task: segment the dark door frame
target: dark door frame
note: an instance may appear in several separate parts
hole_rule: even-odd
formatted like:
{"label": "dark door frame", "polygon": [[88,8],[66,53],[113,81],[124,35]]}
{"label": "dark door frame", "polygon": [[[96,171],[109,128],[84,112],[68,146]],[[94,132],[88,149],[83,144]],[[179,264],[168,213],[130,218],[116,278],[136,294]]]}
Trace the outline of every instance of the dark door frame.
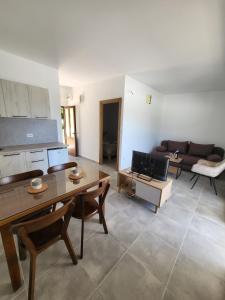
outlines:
{"label": "dark door frame", "polygon": [[99,164],[103,164],[103,119],[104,109],[103,111],[104,105],[109,104],[118,103],[119,107],[118,114],[118,124],[117,143],[117,154],[116,169],[119,170],[120,154],[120,146],[121,122],[121,114],[122,98],[114,98],[116,99],[101,100],[99,103],[99,111],[100,115],[99,120],[100,121],[99,126]]}

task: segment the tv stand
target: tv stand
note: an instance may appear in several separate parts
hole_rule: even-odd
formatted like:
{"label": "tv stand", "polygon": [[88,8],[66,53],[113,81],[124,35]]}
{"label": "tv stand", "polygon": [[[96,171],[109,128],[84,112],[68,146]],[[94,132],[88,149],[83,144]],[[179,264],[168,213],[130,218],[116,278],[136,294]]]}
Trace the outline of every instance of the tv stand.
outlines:
{"label": "tv stand", "polygon": [[152,177],[146,176],[148,175],[141,174],[137,174],[137,178],[139,178],[149,182],[152,180]]}
{"label": "tv stand", "polygon": [[118,193],[121,189],[125,189],[128,193],[143,199],[153,204],[155,208],[154,212],[157,213],[158,208],[159,208],[168,200],[171,195],[172,183],[172,179],[167,179],[167,181],[159,181],[144,175],[143,175],[132,172],[131,173],[129,168],[118,172]]}

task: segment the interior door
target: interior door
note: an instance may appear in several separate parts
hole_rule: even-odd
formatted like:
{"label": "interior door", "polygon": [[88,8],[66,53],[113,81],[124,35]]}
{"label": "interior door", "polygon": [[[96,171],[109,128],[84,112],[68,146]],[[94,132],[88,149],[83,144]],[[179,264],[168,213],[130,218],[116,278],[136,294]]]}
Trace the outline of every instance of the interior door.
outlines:
{"label": "interior door", "polygon": [[78,155],[77,146],[76,126],[76,110],[75,106],[64,106],[66,107],[62,107],[62,124],[64,132],[64,140],[67,145],[68,145],[68,149],[69,155],[76,156]]}

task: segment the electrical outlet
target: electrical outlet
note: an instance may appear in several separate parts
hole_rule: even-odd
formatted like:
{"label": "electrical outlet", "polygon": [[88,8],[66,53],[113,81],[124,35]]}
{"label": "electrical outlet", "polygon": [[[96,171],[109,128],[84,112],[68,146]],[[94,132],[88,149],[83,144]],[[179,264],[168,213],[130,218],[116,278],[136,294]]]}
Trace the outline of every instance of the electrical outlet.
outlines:
{"label": "electrical outlet", "polygon": [[28,138],[33,138],[34,137],[33,133],[27,133],[26,136]]}

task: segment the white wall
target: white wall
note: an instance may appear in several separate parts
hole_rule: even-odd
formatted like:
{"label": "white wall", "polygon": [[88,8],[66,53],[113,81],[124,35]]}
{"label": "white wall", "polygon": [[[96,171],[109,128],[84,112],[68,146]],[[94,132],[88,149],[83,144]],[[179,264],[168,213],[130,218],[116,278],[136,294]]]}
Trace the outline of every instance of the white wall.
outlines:
{"label": "white wall", "polygon": [[62,136],[60,116],[60,106],[59,89],[58,74],[58,70],[49,67],[11,54],[0,50],[0,78],[24,83],[42,87],[48,88],[50,100],[51,118],[57,120],[58,130],[58,135],[59,141],[62,141]]}
{"label": "white wall", "polygon": [[[125,91],[123,107],[122,137],[121,154],[120,169],[130,167],[131,163],[132,155],[132,150],[137,150],[145,152],[151,151],[153,147],[157,145],[159,136],[161,113],[162,99],[162,95],[146,85],[130,77],[126,76],[125,79]],[[146,95],[152,95],[152,103],[147,105],[146,101]]]}
{"label": "white wall", "polygon": [[225,137],[224,133],[225,125],[225,91],[219,91],[217,92],[210,92],[187,94],[165,95],[163,101],[162,118],[160,134],[160,139],[187,140],[199,143],[214,143],[218,146],[225,147]]}
{"label": "white wall", "polygon": [[83,99],[78,107],[79,113],[78,135],[79,147],[79,155],[93,160],[99,162],[99,101],[104,100],[118,98],[123,97],[124,91],[124,79],[123,75],[118,77],[86,85],[83,88],[82,95],[83,93]]}

